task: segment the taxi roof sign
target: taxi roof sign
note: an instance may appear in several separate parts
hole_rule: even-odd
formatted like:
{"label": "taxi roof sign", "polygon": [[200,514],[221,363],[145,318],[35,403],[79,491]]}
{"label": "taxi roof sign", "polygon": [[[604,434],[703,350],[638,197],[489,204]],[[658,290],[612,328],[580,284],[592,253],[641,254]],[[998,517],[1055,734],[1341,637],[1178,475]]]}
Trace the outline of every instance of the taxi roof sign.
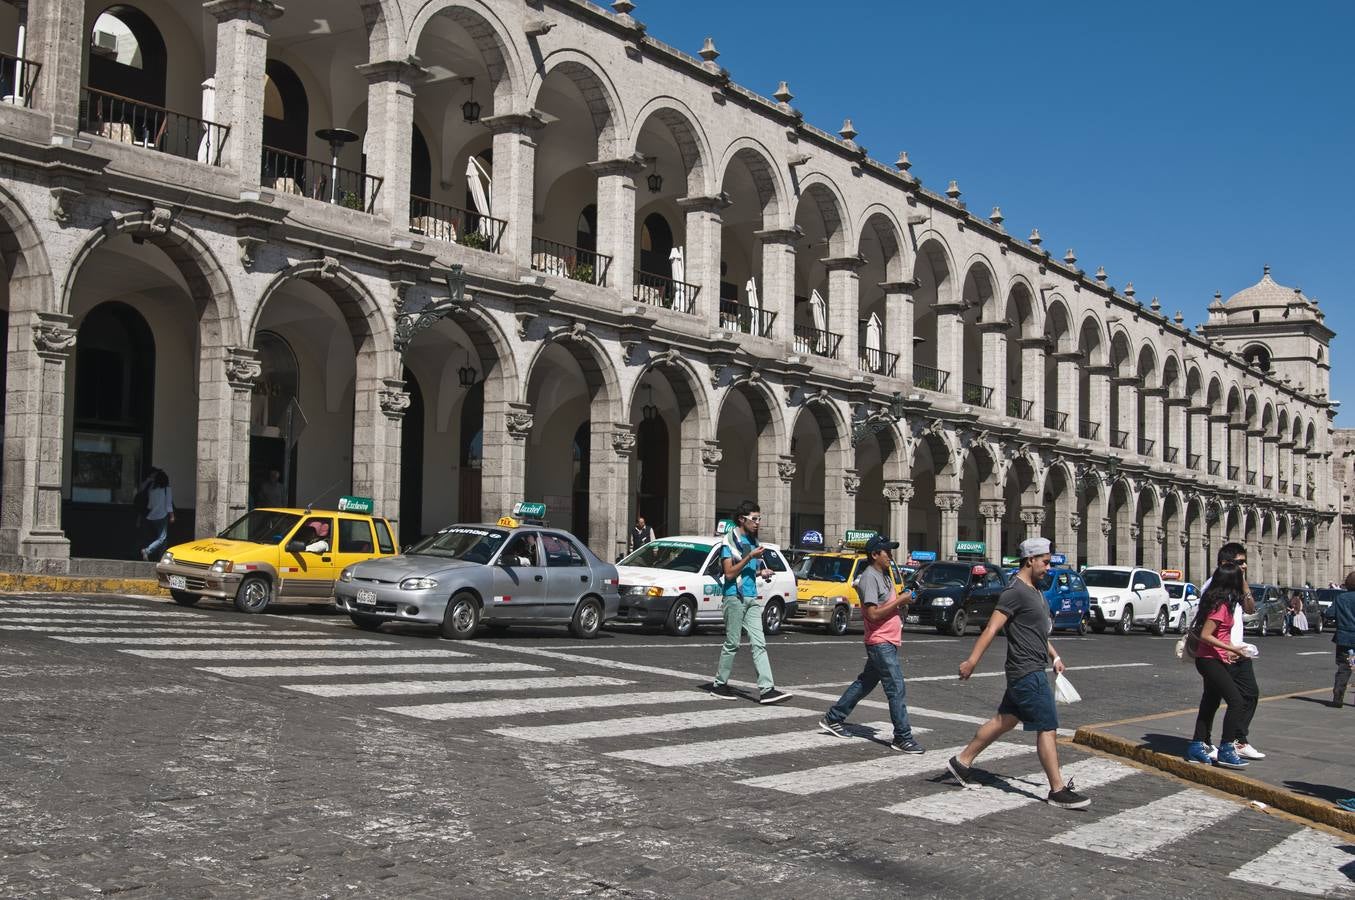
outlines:
{"label": "taxi roof sign", "polygon": [[1169,569],[1164,569],[1160,571],[1161,577],[1166,580],[1173,580],[1178,581],[1182,580],[1183,574],[1181,570]]}
{"label": "taxi roof sign", "polygon": [[344,512],[349,512],[372,515],[374,508],[374,499],[367,497],[343,496],[339,498],[337,505],[337,511]]}
{"label": "taxi roof sign", "polygon": [[845,534],[843,546],[851,548],[863,548],[878,532],[874,530],[848,530]]}
{"label": "taxi roof sign", "polygon": [[547,508],[545,504],[540,502],[532,502],[520,501],[514,505],[512,512],[512,516],[527,519],[545,519],[547,512]]}

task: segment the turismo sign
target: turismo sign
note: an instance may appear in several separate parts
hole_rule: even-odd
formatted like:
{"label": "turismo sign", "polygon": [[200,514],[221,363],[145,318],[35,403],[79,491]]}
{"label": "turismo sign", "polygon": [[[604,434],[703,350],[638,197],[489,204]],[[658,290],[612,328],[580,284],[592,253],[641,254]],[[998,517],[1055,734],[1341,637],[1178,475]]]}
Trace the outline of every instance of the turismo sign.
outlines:
{"label": "turismo sign", "polygon": [[957,542],[955,546],[955,551],[957,555],[984,555],[986,548],[985,542],[979,541],[967,541],[963,540]]}
{"label": "turismo sign", "polygon": [[343,512],[349,512],[369,515],[373,513],[374,507],[374,502],[372,498],[365,497],[343,496],[339,500],[337,506],[337,510]]}
{"label": "turismo sign", "polygon": [[861,548],[865,546],[869,540],[878,533],[873,530],[848,530],[843,541],[844,546],[854,548]]}

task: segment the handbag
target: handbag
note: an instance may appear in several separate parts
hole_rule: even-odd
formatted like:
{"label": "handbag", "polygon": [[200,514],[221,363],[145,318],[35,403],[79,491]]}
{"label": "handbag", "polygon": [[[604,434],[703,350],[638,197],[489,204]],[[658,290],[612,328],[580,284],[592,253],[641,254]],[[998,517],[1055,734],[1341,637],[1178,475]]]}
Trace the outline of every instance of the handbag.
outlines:
{"label": "handbag", "polygon": [[1195,657],[1196,645],[1199,639],[1192,631],[1188,631],[1177,642],[1175,646],[1175,652],[1178,659],[1185,663],[1192,663]]}

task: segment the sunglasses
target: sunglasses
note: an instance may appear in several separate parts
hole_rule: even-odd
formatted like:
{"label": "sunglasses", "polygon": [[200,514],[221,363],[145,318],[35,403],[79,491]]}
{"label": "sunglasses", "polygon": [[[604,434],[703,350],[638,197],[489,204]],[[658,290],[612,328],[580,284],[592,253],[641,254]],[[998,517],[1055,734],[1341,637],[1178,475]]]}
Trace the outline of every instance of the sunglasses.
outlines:
{"label": "sunglasses", "polygon": [[746,521],[756,522],[760,522],[762,517],[759,515],[750,515],[745,517]]}

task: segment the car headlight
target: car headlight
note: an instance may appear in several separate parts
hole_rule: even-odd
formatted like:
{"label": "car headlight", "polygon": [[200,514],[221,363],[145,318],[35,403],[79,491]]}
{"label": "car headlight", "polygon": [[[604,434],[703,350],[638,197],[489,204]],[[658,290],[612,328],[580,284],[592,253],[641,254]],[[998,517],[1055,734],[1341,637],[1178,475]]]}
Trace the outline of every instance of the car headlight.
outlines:
{"label": "car headlight", "polygon": [[415,577],[402,580],[399,585],[400,589],[410,591],[423,590],[427,590],[438,587],[438,583],[436,579],[428,577]]}
{"label": "car headlight", "polygon": [[223,574],[233,572],[234,563],[231,560],[219,559],[214,562],[210,568],[210,571],[215,574]]}
{"label": "car headlight", "polygon": [[345,567],[338,578],[342,582],[351,582],[354,576],[352,567]]}
{"label": "car headlight", "polygon": [[166,550],[160,559],[160,563],[166,565],[172,565],[174,562],[174,558],[172,553]]}
{"label": "car headlight", "polygon": [[949,597],[937,597],[932,600],[932,605],[935,607],[949,607],[954,605],[954,599]]}
{"label": "car headlight", "polygon": [[822,596],[814,596],[809,601],[810,605],[822,606],[830,602],[828,597]]}
{"label": "car headlight", "polygon": [[1120,602],[1120,597],[1117,595],[1111,595],[1100,598],[1100,602],[1105,603],[1116,603]]}

